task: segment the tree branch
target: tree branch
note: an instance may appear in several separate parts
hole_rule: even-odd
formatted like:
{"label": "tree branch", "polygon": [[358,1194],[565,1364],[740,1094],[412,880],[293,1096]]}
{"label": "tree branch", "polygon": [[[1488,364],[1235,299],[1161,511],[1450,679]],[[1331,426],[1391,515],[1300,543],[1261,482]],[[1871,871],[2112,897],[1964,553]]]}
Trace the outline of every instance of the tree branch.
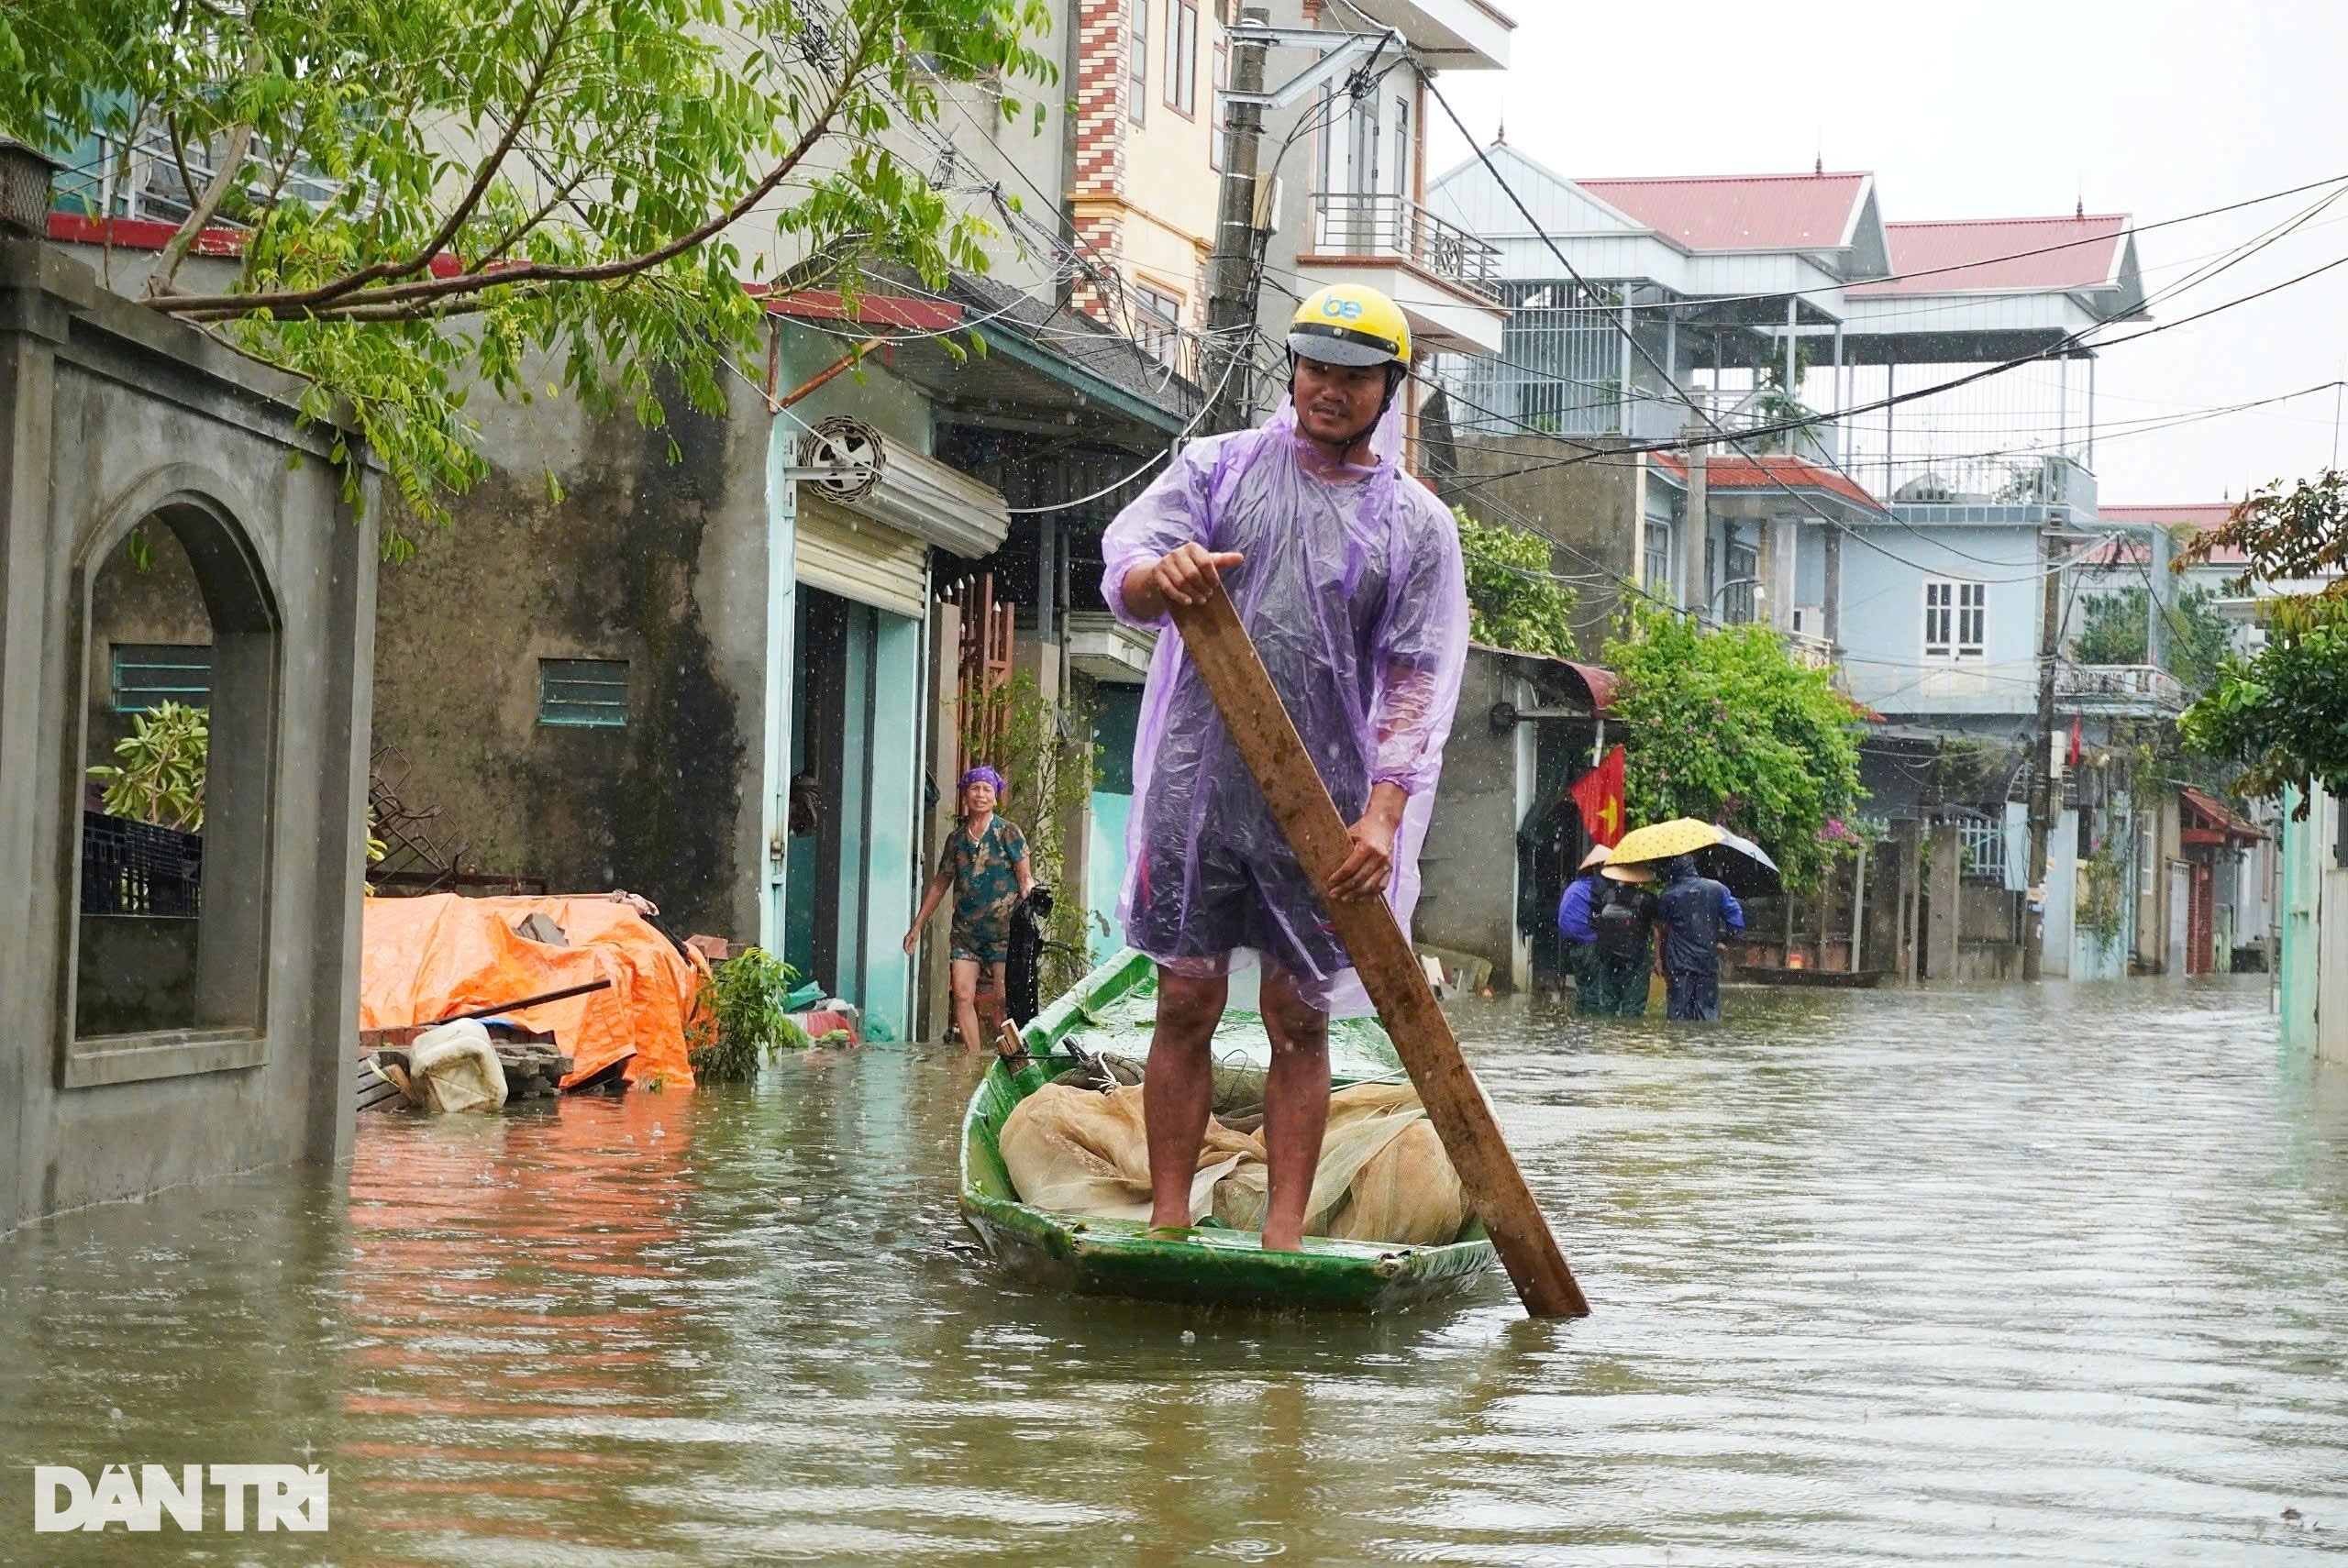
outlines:
{"label": "tree branch", "polygon": [[[562,42],[579,12],[581,0],[567,0],[548,35],[547,45],[534,66],[531,80],[497,143],[477,166],[472,182],[434,234],[410,259],[376,262],[317,288],[283,297],[313,306],[359,293],[369,282],[408,276],[429,266],[456,236],[485,193],[533,113],[560,52]],[[295,315],[316,314],[306,309]]]}
{"label": "tree branch", "polygon": [[446,298],[527,282],[593,282],[612,281],[642,272],[686,252],[737,221],[782,182],[820,140],[847,101],[863,64],[860,58],[837,83],[825,107],[777,165],[735,202],[700,226],[649,251],[601,263],[569,265],[533,262],[482,272],[465,272],[409,283],[363,289],[356,284],[372,271],[369,269],[320,289],[290,293],[169,297],[150,302],[170,314],[199,320],[261,315],[279,319],[339,318],[357,308]]}
{"label": "tree branch", "polygon": [[235,182],[243,165],[253,136],[253,127],[249,122],[238,125],[231,130],[226,153],[203,193],[195,199],[190,212],[164,247],[145,287],[145,296],[150,302],[170,293],[173,280],[192,245],[208,225]]}

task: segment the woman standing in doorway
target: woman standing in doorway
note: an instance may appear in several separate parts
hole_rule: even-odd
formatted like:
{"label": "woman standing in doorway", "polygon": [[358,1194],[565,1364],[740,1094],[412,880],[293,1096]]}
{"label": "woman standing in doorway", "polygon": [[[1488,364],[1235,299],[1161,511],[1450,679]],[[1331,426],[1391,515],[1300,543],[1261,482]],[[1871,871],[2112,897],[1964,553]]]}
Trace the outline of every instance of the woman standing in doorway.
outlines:
{"label": "woman standing in doorway", "polygon": [[994,813],[1006,784],[995,769],[982,765],[968,769],[959,782],[961,815],[958,828],[951,834],[903,948],[911,955],[921,933],[949,889],[954,895],[950,944],[950,981],[957,1026],[966,1050],[979,1049],[987,1037],[980,1032],[977,1006],[981,967],[996,999],[1002,996],[1012,911],[1032,890],[1033,875],[1023,833],[1016,825]]}

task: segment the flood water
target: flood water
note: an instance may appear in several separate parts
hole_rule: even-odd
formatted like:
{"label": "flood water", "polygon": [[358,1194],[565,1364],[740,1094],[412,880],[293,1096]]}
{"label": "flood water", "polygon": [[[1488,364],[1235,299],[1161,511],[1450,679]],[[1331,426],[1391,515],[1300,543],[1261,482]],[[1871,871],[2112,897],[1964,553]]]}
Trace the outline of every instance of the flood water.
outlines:
{"label": "flood water", "polygon": [[[1286,1319],[1057,1297],[1002,1285],[955,1217],[954,1134],[975,1066],[961,1056],[893,1047],[781,1064],[754,1090],[578,1100],[485,1121],[365,1116],[349,1194],[294,1175],[254,1176],[61,1219],[0,1242],[0,1561],[662,1565],[791,1562],[1135,1563],[1226,1561],[1615,1563],[2270,1562],[2348,1553],[2348,1072],[2278,1058],[2263,982],[1843,994],[1732,991],[1720,1030],[1577,1021],[1558,1008],[1503,1000],[1463,1006],[1459,1029],[1597,1311],[1577,1325],[1524,1321],[1498,1274],[1467,1303],[1385,1321]],[[31,1535],[30,1464],[305,1462],[331,1468],[330,1533],[222,1535],[142,1537]]]}

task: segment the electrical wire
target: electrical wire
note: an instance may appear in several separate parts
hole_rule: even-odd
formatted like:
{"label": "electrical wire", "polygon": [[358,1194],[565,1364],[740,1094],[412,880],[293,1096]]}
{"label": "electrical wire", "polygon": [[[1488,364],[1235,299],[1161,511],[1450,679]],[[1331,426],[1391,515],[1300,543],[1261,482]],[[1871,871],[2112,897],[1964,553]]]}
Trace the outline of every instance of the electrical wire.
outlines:
{"label": "electrical wire", "polygon": [[[1026,507],[1013,507],[1006,509],[1011,515],[1032,515],[1069,510],[1102,499],[1131,484],[1173,456],[1174,445],[1170,444],[1165,451],[1156,455],[1134,472],[1085,496],[1069,501]],[[1236,368],[1247,359],[1244,353],[1234,353],[1225,367],[1223,377],[1184,429],[1172,439],[1175,444],[1186,438],[1198,428],[1221,396]]]}

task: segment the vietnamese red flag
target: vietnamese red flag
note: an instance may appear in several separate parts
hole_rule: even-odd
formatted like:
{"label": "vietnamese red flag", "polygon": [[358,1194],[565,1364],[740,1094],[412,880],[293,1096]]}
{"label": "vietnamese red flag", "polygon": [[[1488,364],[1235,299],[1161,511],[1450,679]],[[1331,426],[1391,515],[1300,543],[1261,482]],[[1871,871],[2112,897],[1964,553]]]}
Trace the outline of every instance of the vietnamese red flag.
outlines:
{"label": "vietnamese red flag", "polygon": [[1624,748],[1619,745],[1611,749],[1602,760],[1572,786],[1569,792],[1580,812],[1587,831],[1593,842],[1611,848],[1624,835]]}
{"label": "vietnamese red flag", "polygon": [[2076,768],[2080,761],[2083,748],[2082,718],[2075,713],[2069,739],[2066,766]]}

